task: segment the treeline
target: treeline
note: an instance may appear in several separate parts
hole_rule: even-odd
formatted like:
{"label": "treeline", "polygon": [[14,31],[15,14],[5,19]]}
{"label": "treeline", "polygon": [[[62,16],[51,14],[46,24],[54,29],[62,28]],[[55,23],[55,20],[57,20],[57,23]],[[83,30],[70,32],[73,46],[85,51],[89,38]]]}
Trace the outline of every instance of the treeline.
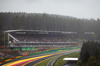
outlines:
{"label": "treeline", "polygon": [[91,41],[91,43],[89,40],[88,42],[84,42],[82,48],[81,47],[80,59],[77,64],[80,66],[100,66],[100,42],[95,42]]}
{"label": "treeline", "polygon": [[36,13],[12,13],[8,12],[10,13],[0,13],[0,26],[1,24],[0,28],[2,28],[1,30],[5,31],[3,30],[21,29],[36,30],[43,30],[58,31],[69,31],[76,32],[78,33],[78,37],[79,35],[82,39],[83,36],[81,35],[85,33],[83,32],[95,32],[95,35],[94,33],[93,38],[98,39],[100,39],[100,28],[99,30],[100,23],[100,19],[94,20],[96,19],[81,19],[73,17],[67,16],[58,15],[50,14],[42,13],[44,14]]}
{"label": "treeline", "polygon": [[35,13],[0,13],[0,21],[2,24],[2,26],[4,30],[13,29],[30,29],[34,30],[32,29],[37,30],[52,30],[56,31],[54,30],[61,31],[69,31],[84,32],[89,32],[89,31],[93,32],[97,32],[99,31],[100,33],[99,27],[100,23],[100,19],[95,20],[93,19],[88,20],[90,19],[80,19],[72,17],[67,16],[55,15],[48,14],[44,13],[43,14]]}

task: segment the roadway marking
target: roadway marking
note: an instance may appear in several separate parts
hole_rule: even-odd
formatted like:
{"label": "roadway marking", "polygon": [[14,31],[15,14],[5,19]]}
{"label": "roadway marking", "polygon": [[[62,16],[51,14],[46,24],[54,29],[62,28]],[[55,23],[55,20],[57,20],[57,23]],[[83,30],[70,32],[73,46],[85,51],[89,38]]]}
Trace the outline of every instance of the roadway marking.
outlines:
{"label": "roadway marking", "polygon": [[[35,64],[35,65],[32,66],[35,66],[51,58],[53,58],[53,57],[48,58]],[[55,57],[55,56],[54,56]]]}
{"label": "roadway marking", "polygon": [[37,57],[36,57],[25,59],[12,62],[2,65],[5,66],[12,66],[17,64],[17,65],[25,62],[25,63],[31,60],[34,60],[46,57],[53,55],[51,54],[52,55],[48,55]]}
{"label": "roadway marking", "polygon": [[64,55],[60,55],[57,57],[52,59],[48,62],[47,66],[53,66],[53,65],[57,58],[61,57],[62,56]]}
{"label": "roadway marking", "polygon": [[51,59],[48,63],[47,66],[52,66],[54,62],[54,60],[57,58],[53,58],[55,59]]}
{"label": "roadway marking", "polygon": [[32,62],[36,60],[38,59],[36,59],[31,61],[30,61],[23,64],[20,66],[23,66]]}
{"label": "roadway marking", "polygon": [[[69,52],[74,52],[72,51],[66,51],[66,52],[56,53],[52,55],[61,54],[63,54],[67,52],[68,53]],[[36,66],[38,64],[44,62],[42,61],[39,62],[32,66]],[[55,61],[52,63],[53,64]],[[50,58],[52,58],[51,56]],[[60,56],[59,55],[59,57],[60,57]],[[58,58],[58,57],[57,56],[57,58]],[[49,58],[48,57],[48,59],[49,59]],[[46,58],[46,60],[47,60],[47,59]],[[44,59],[44,61],[45,61],[45,60]]]}
{"label": "roadway marking", "polygon": [[[47,55],[37,57],[29,58],[21,60],[19,60],[5,64],[2,66],[15,66],[20,64],[20,66],[22,66],[29,63],[34,61],[38,59],[39,59],[50,56],[58,54],[67,53],[65,52],[60,52],[62,53],[58,53]],[[72,52],[71,50],[70,52]],[[67,50],[67,52],[68,52],[68,51]],[[27,62],[27,63],[26,64],[26,62]]]}
{"label": "roadway marking", "polygon": [[35,66],[49,59],[51,58],[49,58],[45,60],[39,62],[32,66]]}

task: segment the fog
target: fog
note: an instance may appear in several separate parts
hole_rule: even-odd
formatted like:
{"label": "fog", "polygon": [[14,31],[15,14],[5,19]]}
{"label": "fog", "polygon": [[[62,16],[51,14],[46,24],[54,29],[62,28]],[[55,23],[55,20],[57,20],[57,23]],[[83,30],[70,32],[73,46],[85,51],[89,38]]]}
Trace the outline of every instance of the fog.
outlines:
{"label": "fog", "polygon": [[99,15],[100,9],[100,0],[0,0],[0,12],[20,12],[35,13],[41,13],[56,14],[70,16],[76,17],[79,18],[92,18],[97,19],[95,18],[100,18],[100,13]]}

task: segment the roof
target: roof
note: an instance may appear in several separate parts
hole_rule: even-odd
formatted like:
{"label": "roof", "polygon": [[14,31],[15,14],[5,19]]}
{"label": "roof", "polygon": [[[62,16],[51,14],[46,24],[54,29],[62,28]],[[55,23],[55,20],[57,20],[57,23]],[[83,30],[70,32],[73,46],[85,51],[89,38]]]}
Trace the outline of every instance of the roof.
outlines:
{"label": "roof", "polygon": [[78,60],[78,58],[65,58],[62,60]]}
{"label": "roof", "polygon": [[78,32],[73,32],[61,31],[53,31],[41,30],[28,30],[21,29],[17,30],[10,30],[4,31],[8,33],[10,32],[14,32],[27,31],[31,31],[34,32],[32,31],[37,32],[53,32],[57,33],[70,34],[76,34]]}

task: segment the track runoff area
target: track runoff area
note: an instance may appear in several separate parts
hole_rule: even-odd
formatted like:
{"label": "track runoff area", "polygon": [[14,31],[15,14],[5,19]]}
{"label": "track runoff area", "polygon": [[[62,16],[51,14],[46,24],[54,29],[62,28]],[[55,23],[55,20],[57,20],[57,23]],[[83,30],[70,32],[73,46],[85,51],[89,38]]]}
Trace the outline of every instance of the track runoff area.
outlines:
{"label": "track runoff area", "polygon": [[30,57],[26,57],[26,59],[22,59],[11,62],[8,63],[1,66],[34,66],[40,62],[47,59],[48,58],[55,56],[67,54],[65,53],[71,53],[76,52],[81,50],[79,49],[75,49],[67,51],[62,51],[58,50],[58,52],[52,53],[47,54],[49,53],[45,54],[40,55],[42,54],[35,56],[34,55]]}

